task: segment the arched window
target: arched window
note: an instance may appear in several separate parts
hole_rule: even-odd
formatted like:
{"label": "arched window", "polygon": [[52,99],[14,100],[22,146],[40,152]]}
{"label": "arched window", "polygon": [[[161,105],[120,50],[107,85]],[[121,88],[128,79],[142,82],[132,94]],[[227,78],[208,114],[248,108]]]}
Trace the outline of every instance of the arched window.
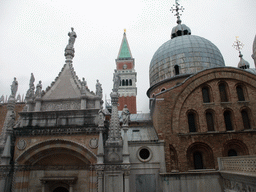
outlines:
{"label": "arched window", "polygon": [[248,114],[246,110],[242,110],[241,113],[243,121],[244,129],[251,129],[250,122],[250,120]]}
{"label": "arched window", "polygon": [[197,169],[203,169],[203,162],[202,153],[200,152],[194,152],[193,156],[194,160],[194,168]]}
{"label": "arched window", "polygon": [[129,85],[132,86],[132,80],[130,78],[129,83]]}
{"label": "arched window", "polygon": [[233,128],[231,118],[231,112],[229,111],[225,111],[224,113],[224,117],[226,128],[227,131],[232,130],[233,130]]}
{"label": "arched window", "polygon": [[196,124],[196,117],[195,113],[191,112],[189,114],[188,112],[187,118],[188,116],[189,131],[190,132],[196,132],[197,131]]}
{"label": "arched window", "polygon": [[128,86],[128,78],[126,81],[126,86]]}
{"label": "arched window", "polygon": [[175,75],[179,75],[179,66],[177,65],[174,66]]}
{"label": "arched window", "polygon": [[245,101],[245,99],[243,89],[239,84],[236,88],[238,99],[238,101]]}
{"label": "arched window", "polygon": [[123,78],[122,82],[122,86],[125,86],[125,80]]}
{"label": "arched window", "polygon": [[230,149],[228,152],[228,156],[237,156],[237,151],[233,149]]}
{"label": "arched window", "polygon": [[214,131],[214,121],[213,114],[210,112],[206,112],[206,118],[208,131]]}
{"label": "arched window", "polygon": [[220,83],[219,85],[219,89],[221,102],[228,102],[228,99],[227,94],[226,87],[225,83]]}
{"label": "arched window", "polygon": [[162,92],[166,90],[165,88],[162,88],[161,91]]}
{"label": "arched window", "polygon": [[205,103],[209,103],[210,101],[209,88],[205,86],[205,87],[202,88],[203,102]]}

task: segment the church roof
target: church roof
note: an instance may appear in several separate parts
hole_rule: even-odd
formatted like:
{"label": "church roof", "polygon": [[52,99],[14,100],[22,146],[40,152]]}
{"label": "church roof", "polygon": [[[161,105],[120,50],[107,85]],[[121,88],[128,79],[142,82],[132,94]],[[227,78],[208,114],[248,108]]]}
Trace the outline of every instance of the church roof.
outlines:
{"label": "church roof", "polygon": [[126,32],[124,32],[122,42],[119,50],[118,57],[116,58],[121,59],[128,59],[132,58],[132,56],[128,42],[126,36]]}
{"label": "church roof", "polygon": [[43,100],[47,100],[64,99],[77,98],[81,97],[81,93],[80,91],[81,85],[80,81],[76,75],[71,63],[66,63],[63,67],[58,77],[57,76],[54,82],[52,82],[51,86],[46,89],[46,92],[42,98]]}

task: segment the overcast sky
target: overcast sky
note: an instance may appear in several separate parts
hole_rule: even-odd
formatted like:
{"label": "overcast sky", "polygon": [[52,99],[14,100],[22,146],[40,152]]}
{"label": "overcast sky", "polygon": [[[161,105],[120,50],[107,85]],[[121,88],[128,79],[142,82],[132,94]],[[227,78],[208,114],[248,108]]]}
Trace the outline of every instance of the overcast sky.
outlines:
{"label": "overcast sky", "polygon": [[[66,0],[0,0],[0,95],[10,95],[10,86],[15,76],[19,83],[18,93],[25,94],[29,86],[30,73],[34,72],[35,80],[35,85],[42,80],[44,90],[56,77],[65,63],[64,50],[68,42],[68,33],[72,26],[77,34],[75,45],[75,56],[73,60],[74,68],[79,78],[85,77],[90,90],[94,91],[97,78],[102,83],[104,94],[108,99],[112,88],[112,78],[115,67],[115,63],[125,28],[132,55],[135,59],[135,68],[137,72],[137,86],[138,90],[137,103],[138,112],[148,112],[148,99],[145,93],[149,87],[149,65],[155,51],[165,42],[170,39],[171,30],[176,24],[176,18],[170,10],[175,2],[174,0],[96,0],[92,1]],[[255,67],[251,57],[252,51],[252,45],[256,32],[256,0],[180,0],[180,4],[186,8],[181,17],[182,22],[191,28],[192,34],[206,38],[215,44],[220,50],[224,58],[226,65],[236,67],[239,61],[238,53],[232,46],[236,35],[244,45],[242,52],[244,59],[250,63],[251,69]]]}

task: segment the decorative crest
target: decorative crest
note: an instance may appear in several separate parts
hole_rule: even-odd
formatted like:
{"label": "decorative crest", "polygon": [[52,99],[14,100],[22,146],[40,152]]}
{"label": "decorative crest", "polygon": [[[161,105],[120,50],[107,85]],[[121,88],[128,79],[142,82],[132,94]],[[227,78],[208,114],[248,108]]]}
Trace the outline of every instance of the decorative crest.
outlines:
{"label": "decorative crest", "polygon": [[175,16],[177,16],[177,23],[180,24],[181,23],[180,16],[183,15],[178,12],[181,11],[183,12],[185,8],[182,7],[184,6],[179,7],[180,5],[178,2],[178,0],[175,0],[176,5],[172,5],[176,8],[173,8],[173,7],[169,10],[172,11],[172,14],[175,10],[176,12]]}
{"label": "decorative crest", "polygon": [[239,51],[239,57],[242,57],[241,51],[244,45],[243,43],[238,40],[239,36],[236,36],[236,40],[233,44],[232,46],[237,50]]}

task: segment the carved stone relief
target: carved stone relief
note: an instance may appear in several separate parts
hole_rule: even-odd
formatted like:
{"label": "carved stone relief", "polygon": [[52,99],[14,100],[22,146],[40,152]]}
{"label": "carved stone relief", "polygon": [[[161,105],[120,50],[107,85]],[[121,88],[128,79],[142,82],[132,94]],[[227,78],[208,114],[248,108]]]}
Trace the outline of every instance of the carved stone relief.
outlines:
{"label": "carved stone relief", "polygon": [[81,105],[80,101],[62,101],[60,102],[44,102],[42,105],[42,111],[50,111],[67,110],[78,110],[82,107],[79,105]]}

